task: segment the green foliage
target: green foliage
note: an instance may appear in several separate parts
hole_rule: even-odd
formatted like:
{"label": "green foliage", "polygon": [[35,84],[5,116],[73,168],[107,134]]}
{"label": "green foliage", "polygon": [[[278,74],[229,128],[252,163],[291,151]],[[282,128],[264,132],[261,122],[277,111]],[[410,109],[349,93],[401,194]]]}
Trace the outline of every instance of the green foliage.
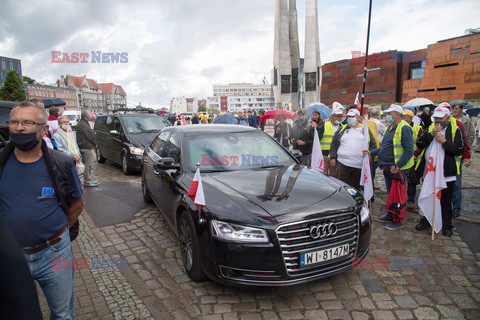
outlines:
{"label": "green foliage", "polygon": [[31,78],[27,76],[23,76],[23,82],[27,82],[25,83],[31,84],[35,83],[35,79]]}
{"label": "green foliage", "polygon": [[3,86],[0,90],[0,99],[8,101],[14,101],[18,102],[26,100],[26,93],[24,88],[23,83],[20,79],[16,71],[12,70],[7,73]]}
{"label": "green foliage", "polygon": [[216,105],[210,105],[207,110],[208,110],[208,114],[210,114],[215,113],[215,114],[220,112],[218,108],[217,109]]}
{"label": "green foliage", "polygon": [[198,112],[206,112],[207,110],[206,106],[204,105],[199,105],[198,110]]}

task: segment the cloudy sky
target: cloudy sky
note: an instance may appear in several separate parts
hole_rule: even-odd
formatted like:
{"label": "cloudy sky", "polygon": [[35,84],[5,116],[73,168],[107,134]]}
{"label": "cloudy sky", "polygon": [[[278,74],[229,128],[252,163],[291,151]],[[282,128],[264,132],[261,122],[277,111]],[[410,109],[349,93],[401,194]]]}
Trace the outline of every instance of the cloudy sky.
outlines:
{"label": "cloudy sky", "polygon": [[[212,85],[239,82],[260,83],[264,76],[270,83],[273,56],[274,0],[145,0],[138,1],[120,0],[84,0],[80,1],[60,0],[2,0],[0,14],[0,55],[22,59],[23,74],[48,84],[53,83],[62,75],[85,75],[99,82],[112,82],[122,85],[126,92],[129,104],[139,104],[156,107],[169,105],[171,98],[177,96],[204,98],[212,95]],[[467,28],[479,28],[480,0],[374,0],[370,44],[370,53],[395,49],[409,51],[423,48],[440,40],[463,35]],[[368,0],[320,0],[318,4],[321,59],[323,64],[351,57],[351,51],[365,51],[368,10]],[[52,50],[66,53],[100,51],[104,53],[128,53],[128,63],[91,63],[91,55],[86,63],[52,63]],[[300,44],[301,55],[303,51],[305,0],[297,0]]]}

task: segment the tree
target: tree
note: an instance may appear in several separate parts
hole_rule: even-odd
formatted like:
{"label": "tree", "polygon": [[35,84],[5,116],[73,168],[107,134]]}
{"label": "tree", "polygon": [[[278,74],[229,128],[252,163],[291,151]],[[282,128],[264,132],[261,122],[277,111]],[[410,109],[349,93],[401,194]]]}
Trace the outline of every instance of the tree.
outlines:
{"label": "tree", "polygon": [[17,101],[17,102],[26,100],[26,93],[23,84],[18,75],[16,71],[12,70],[7,73],[3,86],[0,90],[0,99],[8,101]]}
{"label": "tree", "polygon": [[198,112],[206,112],[207,111],[206,106],[202,105],[199,105],[198,110]]}
{"label": "tree", "polygon": [[35,79],[31,78],[27,76],[23,76],[23,82],[25,82],[29,84],[32,84],[36,82]]}

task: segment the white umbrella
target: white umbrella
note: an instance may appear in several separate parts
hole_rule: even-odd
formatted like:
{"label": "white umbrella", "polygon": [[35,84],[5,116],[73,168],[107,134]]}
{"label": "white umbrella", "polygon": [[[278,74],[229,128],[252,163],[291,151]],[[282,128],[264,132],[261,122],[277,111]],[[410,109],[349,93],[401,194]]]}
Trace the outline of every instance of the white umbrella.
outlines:
{"label": "white umbrella", "polygon": [[404,104],[404,107],[407,106],[417,107],[427,105],[431,105],[435,104],[430,100],[425,98],[416,98],[411,100],[410,100]]}

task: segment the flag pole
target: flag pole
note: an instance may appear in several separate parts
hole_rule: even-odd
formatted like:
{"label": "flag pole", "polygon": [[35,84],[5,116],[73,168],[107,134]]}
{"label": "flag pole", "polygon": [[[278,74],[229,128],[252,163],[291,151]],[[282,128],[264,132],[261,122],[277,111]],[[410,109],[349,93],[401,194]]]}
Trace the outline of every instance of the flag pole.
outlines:
{"label": "flag pole", "polygon": [[370,0],[369,3],[369,12],[368,19],[367,36],[366,47],[365,60],[364,71],[363,80],[363,84],[361,100],[361,112],[363,115],[364,109],[363,107],[364,105],[365,90],[366,84],[367,69],[368,59],[369,46],[370,30],[371,19],[372,5],[372,0]]}
{"label": "flag pole", "polygon": [[434,198],[433,215],[433,219],[432,232],[431,239],[433,242],[434,238],[435,227],[436,209],[436,202],[437,192],[437,188],[435,185],[434,194]]}

